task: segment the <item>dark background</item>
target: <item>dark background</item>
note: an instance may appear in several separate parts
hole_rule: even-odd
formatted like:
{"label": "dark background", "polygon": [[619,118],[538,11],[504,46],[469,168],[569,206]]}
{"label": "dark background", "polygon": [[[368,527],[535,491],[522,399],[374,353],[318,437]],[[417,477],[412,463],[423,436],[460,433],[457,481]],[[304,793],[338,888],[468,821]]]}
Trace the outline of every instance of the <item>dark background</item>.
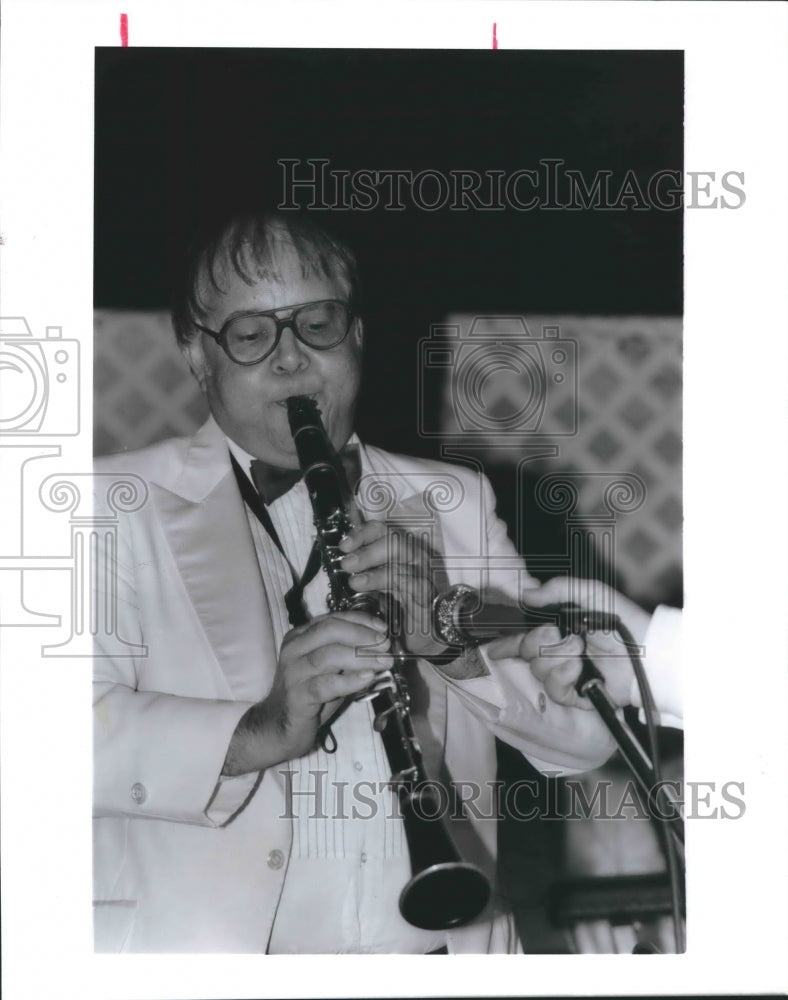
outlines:
{"label": "dark background", "polygon": [[[683,170],[683,54],[679,52],[579,52],[157,49],[109,48],[96,51],[95,186],[95,307],[154,310],[168,307],[170,284],[188,235],[231,210],[275,207],[284,195],[278,158],[329,158],[332,170],[537,170],[540,159],[561,158],[590,184],[597,170],[610,170],[619,182],[632,169],[643,185],[658,170]],[[377,210],[319,213],[317,218],[347,240],[359,255],[365,291],[366,369],[357,425],[363,439],[401,453],[435,454],[439,444],[419,438],[416,427],[418,342],[451,311],[600,315],[680,315],[682,311],[682,210],[612,211],[395,211]],[[560,952],[567,948],[561,933],[546,917],[553,884],[562,871],[562,824],[515,823],[510,817],[499,827],[501,882],[514,907],[526,951]],[[528,552],[562,551],[566,529],[546,516],[529,520]],[[507,782],[529,777],[545,792],[545,782],[520,755],[499,744],[499,778]],[[496,481],[496,468],[486,468],[498,495],[500,513],[512,524],[511,492]]]}
{"label": "dark background", "polygon": [[[96,52],[95,306],[155,310],[168,306],[171,278],[188,233],[231,210],[273,207],[283,198],[282,158],[329,158],[331,169],[490,170],[538,169],[539,159],[561,158],[590,184],[597,169],[614,171],[613,191],[631,168],[643,184],[657,171],[683,168],[683,54],[679,52],[629,52],[178,49],[104,48]],[[682,308],[682,210],[528,211],[376,210],[315,213],[358,251],[366,294],[367,370],[358,426],[368,439],[392,450],[429,454],[435,445],[419,440],[413,420],[402,415],[415,413],[418,341],[451,310],[539,313],[680,315]]]}

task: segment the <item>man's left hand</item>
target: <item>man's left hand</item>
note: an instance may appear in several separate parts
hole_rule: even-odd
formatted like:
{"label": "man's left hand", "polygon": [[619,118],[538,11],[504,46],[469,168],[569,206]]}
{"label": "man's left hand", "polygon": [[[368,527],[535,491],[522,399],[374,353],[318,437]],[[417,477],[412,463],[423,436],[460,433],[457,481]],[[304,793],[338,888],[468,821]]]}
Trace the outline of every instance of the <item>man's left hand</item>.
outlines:
{"label": "man's left hand", "polygon": [[342,568],[351,574],[349,584],[355,590],[361,592],[377,591],[392,595],[401,605],[404,615],[404,640],[408,651],[415,655],[429,657],[443,651],[443,644],[432,635],[432,603],[438,591],[436,578],[438,571],[436,555],[418,538],[404,529],[378,521],[370,520],[355,528],[351,534],[340,543],[340,547],[346,554],[342,561]]}

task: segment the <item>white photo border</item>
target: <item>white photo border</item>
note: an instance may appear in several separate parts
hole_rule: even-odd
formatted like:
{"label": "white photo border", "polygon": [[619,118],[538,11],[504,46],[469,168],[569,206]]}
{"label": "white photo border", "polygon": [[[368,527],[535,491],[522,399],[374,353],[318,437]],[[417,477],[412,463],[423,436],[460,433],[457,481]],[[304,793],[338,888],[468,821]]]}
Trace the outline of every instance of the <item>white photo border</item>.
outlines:
{"label": "white photo border", "polygon": [[[788,14],[782,3],[517,2],[298,3],[205,2],[6,0],[3,19],[0,181],[4,198],[0,253],[3,317],[24,317],[37,339],[52,325],[80,343],[81,435],[43,438],[40,445],[61,448],[53,472],[90,472],[91,386],[94,48],[120,44],[120,14],[127,14],[130,46],[491,48],[494,28],[500,49],[683,49],[686,75],[686,171],[743,171],[747,203],[736,211],[685,210],[685,366],[686,779],[745,782],[746,815],[739,821],[689,821],[687,833],[688,951],[678,956],[523,956],[459,957],[431,964],[412,956],[322,957],[93,955],[90,905],[91,779],[88,660],[40,657],[41,629],[2,629],[3,985],[10,1000],[51,995],[104,998],[493,995],[785,992],[788,927],[786,723],[786,422],[785,403],[788,252],[788,64],[784,48]],[[38,541],[38,553],[55,558],[68,548],[68,538]],[[20,482],[3,483],[3,511],[19,508]],[[52,582],[54,603],[62,602],[62,578]]]}

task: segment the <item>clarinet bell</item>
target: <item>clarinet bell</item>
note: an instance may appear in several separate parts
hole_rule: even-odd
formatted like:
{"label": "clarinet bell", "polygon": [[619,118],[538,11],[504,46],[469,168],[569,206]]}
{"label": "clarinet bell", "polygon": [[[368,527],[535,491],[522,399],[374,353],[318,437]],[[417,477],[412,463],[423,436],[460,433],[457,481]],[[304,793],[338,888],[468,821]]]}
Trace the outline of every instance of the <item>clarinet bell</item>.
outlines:
{"label": "clarinet bell", "polygon": [[485,875],[474,865],[461,861],[451,861],[437,864],[417,873],[402,890],[399,901],[400,912],[406,921],[415,926],[427,930],[440,930],[463,926],[479,915],[486,907],[490,898],[490,885]]}
{"label": "clarinet bell", "polygon": [[408,796],[405,785],[400,785],[400,800],[406,836],[410,853],[413,875],[402,891],[399,900],[400,911],[405,920],[417,927],[428,930],[439,930],[462,926],[480,915],[490,901],[491,887],[488,878],[476,865],[462,860],[442,820],[437,818],[441,807],[429,785],[417,786],[416,795]]}

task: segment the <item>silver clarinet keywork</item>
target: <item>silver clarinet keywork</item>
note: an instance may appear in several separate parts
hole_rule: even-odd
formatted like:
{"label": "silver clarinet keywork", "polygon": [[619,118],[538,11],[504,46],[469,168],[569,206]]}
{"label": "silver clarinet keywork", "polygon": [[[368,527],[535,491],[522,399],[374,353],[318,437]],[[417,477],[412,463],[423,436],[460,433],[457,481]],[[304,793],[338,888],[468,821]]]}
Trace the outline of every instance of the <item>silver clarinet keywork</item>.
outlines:
{"label": "silver clarinet keywork", "polygon": [[435,819],[440,809],[435,782],[427,779],[410,712],[410,700],[403,674],[408,655],[399,636],[396,621],[397,606],[380,595],[355,593],[348,583],[348,574],[341,569],[339,543],[353,529],[349,512],[350,496],[342,464],[324,429],[316,403],[308,397],[291,397],[287,402],[290,427],[311,502],[323,567],[329,578],[328,610],[360,610],[385,618],[389,624],[394,667],[360,697],[370,698],[375,715],[374,728],[380,733],[391,770],[391,785],[397,792],[411,860],[413,875],[401,892],[399,903],[401,914],[411,925],[430,930],[446,929],[469,923],[485,909],[490,897],[490,885],[484,873],[474,865],[461,859],[442,821]]}

